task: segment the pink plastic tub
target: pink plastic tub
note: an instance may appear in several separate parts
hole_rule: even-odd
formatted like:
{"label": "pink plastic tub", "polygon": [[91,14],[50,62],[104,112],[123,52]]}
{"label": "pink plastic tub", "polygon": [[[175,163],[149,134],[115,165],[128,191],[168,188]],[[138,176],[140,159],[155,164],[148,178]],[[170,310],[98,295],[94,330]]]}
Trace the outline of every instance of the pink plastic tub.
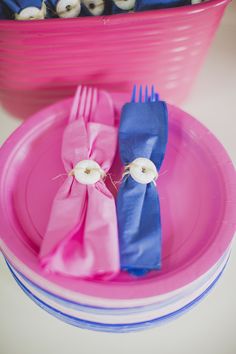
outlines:
{"label": "pink plastic tub", "polygon": [[[86,280],[46,274],[39,265],[38,254],[49,216],[52,201],[64,177],[53,179],[64,171],[60,155],[62,137],[72,102],[71,98],[44,109],[27,121],[9,138],[0,150],[0,248],[13,267],[42,288],[59,296],[63,294],[69,300],[83,303],[117,307],[121,305],[129,306],[149,304],[169,293],[177,292],[195,281],[208,272],[230,248],[235,228],[236,195],[235,184],[235,170],[224,148],[208,130],[188,114],[173,106],[168,105],[169,117],[169,137],[167,151],[157,184],[160,197],[163,232],[163,266],[161,272],[152,272],[142,278],[137,279],[125,273],[120,273],[118,277],[110,281]],[[121,165],[115,160],[111,172],[115,181],[119,180],[122,173]],[[127,97],[116,93],[113,97],[118,111]],[[108,185],[115,194],[114,187]]]}
{"label": "pink plastic tub", "polygon": [[201,4],[176,8],[101,17],[92,17],[72,19],[54,19],[42,21],[19,22],[15,21],[0,21],[0,99],[5,107],[17,116],[26,116],[36,111],[41,107],[65,97],[73,95],[76,87],[79,83],[94,85],[113,91],[129,91],[134,84],[155,84],[163,99],[175,104],[181,103],[186,97],[201,66],[226,6],[231,0],[213,0]]}

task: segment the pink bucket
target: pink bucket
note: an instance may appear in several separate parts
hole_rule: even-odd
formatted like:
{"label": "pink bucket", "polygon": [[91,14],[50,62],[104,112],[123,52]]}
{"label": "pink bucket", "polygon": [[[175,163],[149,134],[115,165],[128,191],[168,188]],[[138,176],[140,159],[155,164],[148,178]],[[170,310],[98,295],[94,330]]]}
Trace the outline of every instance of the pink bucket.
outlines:
{"label": "pink bucket", "polygon": [[24,117],[53,102],[72,95],[79,83],[92,85],[111,91],[128,92],[134,84],[155,84],[161,96],[170,103],[179,104],[185,99],[201,66],[224,11],[230,0],[212,0],[198,5],[136,13],[123,14],[103,17],[86,17],[78,19],[54,19],[42,21],[0,21],[0,99],[4,107],[16,115]]}

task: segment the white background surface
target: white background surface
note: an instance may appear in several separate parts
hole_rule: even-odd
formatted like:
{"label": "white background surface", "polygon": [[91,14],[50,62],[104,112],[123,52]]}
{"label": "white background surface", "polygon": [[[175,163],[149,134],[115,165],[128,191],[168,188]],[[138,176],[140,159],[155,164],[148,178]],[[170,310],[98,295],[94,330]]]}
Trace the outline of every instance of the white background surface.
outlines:
{"label": "white background surface", "polygon": [[[0,354],[88,354],[92,353],[113,354],[123,353],[150,354],[236,354],[236,245],[234,245],[230,261],[223,277],[210,295],[194,309],[176,321],[151,330],[129,334],[110,334],[86,331],[68,325],[54,318],[39,308],[23,294],[10,275],[0,255]],[[198,78],[191,96],[183,108],[201,121],[216,135],[226,148],[233,161],[236,162],[236,18],[236,2],[234,1],[228,9],[225,15],[208,56],[207,60]],[[0,144],[4,141],[20,122],[7,114],[0,109]]]}

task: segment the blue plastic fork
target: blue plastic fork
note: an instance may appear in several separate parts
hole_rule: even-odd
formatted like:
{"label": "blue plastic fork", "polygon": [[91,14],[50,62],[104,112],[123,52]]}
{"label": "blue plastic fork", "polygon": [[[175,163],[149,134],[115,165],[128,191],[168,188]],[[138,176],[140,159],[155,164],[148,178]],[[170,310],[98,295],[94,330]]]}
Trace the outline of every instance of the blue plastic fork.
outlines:
{"label": "blue plastic fork", "polygon": [[[145,90],[143,90],[143,89],[142,85],[140,85],[139,90],[137,90],[137,85],[134,85],[131,98],[131,102],[133,103],[137,103],[137,102],[141,103],[156,102],[159,100],[159,96],[158,93],[155,92],[155,88],[154,85],[152,85],[150,94],[149,95],[149,90],[147,85],[145,86]],[[136,93],[139,91],[139,94]],[[144,96],[143,94],[143,91],[144,91]],[[137,96],[139,97],[136,97]]]}

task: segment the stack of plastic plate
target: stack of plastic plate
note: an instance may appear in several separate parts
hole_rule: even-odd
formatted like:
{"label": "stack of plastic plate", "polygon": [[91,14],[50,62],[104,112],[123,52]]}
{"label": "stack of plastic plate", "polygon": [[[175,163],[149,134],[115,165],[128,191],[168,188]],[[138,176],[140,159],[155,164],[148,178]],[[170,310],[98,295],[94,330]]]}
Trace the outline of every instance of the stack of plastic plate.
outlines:
{"label": "stack of plastic plate", "polygon": [[[124,332],[147,328],[167,321],[182,314],[204,297],[219,279],[229,258],[231,243],[235,229],[236,194],[235,187],[235,171],[225,150],[211,133],[193,118],[176,107],[168,106],[169,114],[169,138],[167,151],[157,184],[160,197],[163,232],[163,269],[138,278],[122,272],[115,279],[107,281],[77,279],[46,273],[39,265],[38,254],[47,223],[52,200],[64,177],[54,178],[64,172],[60,156],[62,136],[73,100],[69,99],[43,110],[27,121],[9,138],[0,151],[0,224],[1,248],[13,276],[24,292],[46,311],[63,320],[79,327],[105,331]],[[111,170],[115,180],[120,178],[122,171],[118,155]],[[118,111],[125,99],[124,95],[114,94],[113,98]]]}

